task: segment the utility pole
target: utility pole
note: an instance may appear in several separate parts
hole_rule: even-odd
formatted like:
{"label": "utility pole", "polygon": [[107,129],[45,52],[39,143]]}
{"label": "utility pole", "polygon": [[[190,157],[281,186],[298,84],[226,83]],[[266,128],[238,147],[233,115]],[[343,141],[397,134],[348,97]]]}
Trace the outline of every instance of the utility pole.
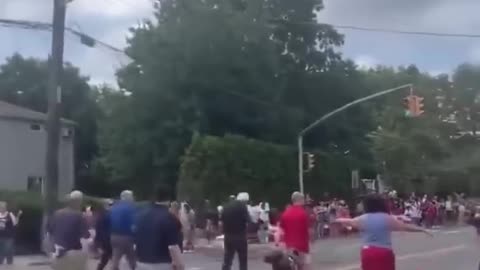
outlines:
{"label": "utility pole", "polygon": [[63,71],[64,35],[65,30],[66,10],[66,6],[69,0],[53,0],[53,12],[51,53],[49,57],[49,73],[47,94],[48,102],[48,107],[46,127],[47,131],[46,162],[46,167],[45,212],[47,218],[55,210],[55,206],[58,200],[59,172],[58,158],[59,154],[60,134],[60,111],[62,90],[61,87],[61,82]]}
{"label": "utility pole", "polygon": [[298,148],[298,160],[299,184],[300,192],[304,193],[304,181],[303,179],[304,173],[303,162],[304,164],[303,155],[303,138],[306,133],[326,120],[335,115],[355,105],[359,104],[377,97],[381,96],[403,89],[412,87],[412,84],[408,84],[385,90],[362,98],[355,100],[340,107],[326,114],[321,117],[304,129],[300,131],[297,138]]}

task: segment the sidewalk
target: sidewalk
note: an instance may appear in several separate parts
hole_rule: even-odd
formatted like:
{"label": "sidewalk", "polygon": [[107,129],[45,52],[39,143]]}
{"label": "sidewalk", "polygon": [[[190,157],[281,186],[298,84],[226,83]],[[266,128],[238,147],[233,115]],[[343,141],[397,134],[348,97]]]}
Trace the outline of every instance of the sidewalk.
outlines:
{"label": "sidewalk", "polygon": [[[212,241],[210,246],[208,245],[206,239],[197,239],[195,252],[191,253],[185,253],[184,256],[187,270],[214,270],[211,268],[219,268],[221,265],[221,261],[223,258],[223,240],[218,240]],[[0,266],[0,270],[51,270],[49,263],[49,259],[45,256],[37,255],[31,256],[19,256],[15,257],[15,263],[13,267],[4,267]],[[255,270],[261,270],[265,266],[261,262],[264,255],[266,253],[273,248],[273,244],[249,244],[249,260]],[[89,260],[89,269],[94,269],[98,261],[94,260]],[[126,267],[122,267],[122,269],[127,269]]]}
{"label": "sidewalk", "polygon": [[5,269],[18,270],[34,269],[37,270],[52,270],[49,266],[49,259],[45,256],[38,255],[35,255],[31,256],[16,256],[15,258],[13,267],[5,267]]}

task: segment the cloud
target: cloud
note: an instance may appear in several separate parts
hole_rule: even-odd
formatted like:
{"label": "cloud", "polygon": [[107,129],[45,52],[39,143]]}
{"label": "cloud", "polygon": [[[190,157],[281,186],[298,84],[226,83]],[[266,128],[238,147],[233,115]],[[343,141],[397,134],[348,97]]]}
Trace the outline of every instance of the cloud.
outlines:
{"label": "cloud", "polygon": [[469,52],[470,60],[473,63],[480,64],[480,43],[477,43],[471,47]]}
{"label": "cloud", "polygon": [[[152,2],[148,0],[75,0],[68,5],[66,25],[119,48],[125,48],[129,28],[138,24],[145,18],[152,18],[153,14]],[[80,44],[78,38],[67,34],[65,45],[65,60],[70,62],[79,67],[82,73],[91,77],[91,81],[97,83],[105,82],[110,83],[115,83],[115,71],[126,62],[125,56],[100,47],[90,48]],[[17,52],[25,56],[36,57],[45,59],[50,51],[50,43],[51,33],[0,27],[0,35],[2,39],[0,46],[0,62],[10,55]],[[0,0],[0,18],[27,20],[49,22],[52,16],[52,6],[38,0]]]}
{"label": "cloud", "polygon": [[371,56],[367,55],[361,55],[354,58],[354,61],[359,68],[364,69],[368,69],[373,68],[379,64],[378,60]]}
{"label": "cloud", "polygon": [[29,20],[36,21],[47,21],[51,20],[52,10],[52,5],[53,1],[24,0],[20,1],[16,0],[2,0],[0,4],[0,18],[9,19]]}
{"label": "cloud", "polygon": [[[351,25],[378,28],[386,28],[402,30],[460,33],[479,33],[480,25],[480,17],[476,14],[480,7],[480,1],[462,0],[453,1],[447,0],[424,0],[420,1],[408,0],[401,1],[385,0],[364,0],[360,1],[342,0],[325,0],[325,9],[319,13],[319,22],[341,25]],[[463,38],[448,38],[402,35],[373,32],[364,32],[340,29],[339,32],[346,34],[345,44],[342,50],[345,56],[355,59],[357,55],[368,55],[378,60],[379,64],[396,66],[403,65],[416,64],[421,70],[442,70],[451,71],[460,63],[472,61],[471,48],[477,41],[473,39]]]}
{"label": "cloud", "polygon": [[[319,13],[319,21],[325,23],[422,31],[462,33],[480,33],[480,17],[476,14],[480,7],[480,1],[466,0],[424,0],[420,1],[410,0],[397,1],[393,0],[324,0],[326,8]],[[378,64],[393,66],[415,64],[422,70],[431,71],[451,71],[459,64],[465,62],[480,63],[480,40],[463,38],[445,38],[399,35],[382,33],[352,31],[343,29],[338,31],[346,35],[345,44],[341,49],[345,56],[354,60],[358,65],[367,67]],[[137,24],[144,18],[152,18],[152,0],[74,0],[68,7],[67,25],[120,48],[125,47],[128,28]],[[82,72],[91,77],[93,82],[107,82],[111,83],[115,81],[115,71],[122,61],[121,56],[100,48],[87,48],[71,37],[67,37],[65,52],[65,59],[80,67]],[[50,50],[50,33],[4,28],[0,28],[0,62],[15,52],[28,56],[46,58]],[[0,0],[0,18],[46,21],[50,21],[52,16],[52,1],[38,0]]]}

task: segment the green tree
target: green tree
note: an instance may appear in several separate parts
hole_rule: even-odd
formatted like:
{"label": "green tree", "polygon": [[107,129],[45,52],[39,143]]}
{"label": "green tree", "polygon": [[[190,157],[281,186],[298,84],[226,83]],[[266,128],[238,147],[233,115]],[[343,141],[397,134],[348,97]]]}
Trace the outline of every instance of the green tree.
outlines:
{"label": "green tree", "polygon": [[[80,74],[79,69],[68,63],[65,63],[63,77],[61,82],[62,90],[62,102],[61,113],[62,117],[73,120],[78,124],[76,128],[75,149],[75,155],[77,180],[81,181],[83,176],[88,175],[91,162],[97,152],[97,126],[96,119],[98,111],[91,89],[88,83],[88,78]],[[47,108],[47,94],[46,94],[48,74],[48,63],[43,60],[32,58],[25,58],[17,54],[7,58],[5,63],[0,66],[0,99],[10,103],[15,104],[41,112],[46,112]]]}
{"label": "green tree", "polygon": [[[316,24],[314,11],[322,9],[322,2],[317,0],[299,1],[217,1],[213,0],[199,1],[162,0],[157,10],[155,23],[146,23],[141,27],[133,29],[127,52],[135,61],[117,73],[120,87],[131,92],[121,109],[113,112],[102,129],[102,160],[117,180],[134,181],[139,188],[147,192],[156,181],[168,181],[173,184],[177,177],[179,158],[189,144],[194,131],[220,136],[231,133],[282,144],[292,144],[297,132],[316,117],[332,108],[361,95],[364,89],[357,89],[362,77],[351,61],[342,61],[335,48],[343,43],[342,37],[330,27]],[[363,126],[352,131],[347,124],[334,121],[325,133],[329,133],[319,144],[313,140],[309,145],[313,147],[328,145],[325,141],[339,133],[343,136],[338,142],[355,141],[354,137],[363,136],[366,130]],[[355,124],[368,122],[368,113],[356,111]]]}
{"label": "green tree", "polygon": [[480,152],[476,137],[476,131],[478,124],[478,109],[476,100],[479,93],[475,74],[479,71],[478,67],[463,64],[457,68],[451,80],[445,74],[435,77],[421,73],[413,66],[405,68],[393,69],[381,67],[367,72],[368,83],[387,85],[394,83],[411,83],[415,85],[414,94],[424,97],[425,112],[422,116],[415,118],[406,118],[402,104],[402,100],[409,92],[400,93],[384,100],[387,106],[382,106],[378,103],[378,130],[372,133],[373,143],[372,148],[379,170],[384,170],[387,179],[391,185],[404,190],[422,190],[432,192],[439,191],[448,192],[454,189],[465,191],[479,190],[479,186],[473,180],[478,169],[474,161]]}

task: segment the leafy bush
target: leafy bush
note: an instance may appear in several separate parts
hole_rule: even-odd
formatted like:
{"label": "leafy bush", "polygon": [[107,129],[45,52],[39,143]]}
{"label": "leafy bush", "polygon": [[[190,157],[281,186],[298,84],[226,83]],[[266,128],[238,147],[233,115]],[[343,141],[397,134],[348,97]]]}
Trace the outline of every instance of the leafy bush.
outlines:
{"label": "leafy bush", "polygon": [[[207,198],[216,203],[224,202],[230,194],[234,194],[245,191],[250,193],[251,198],[256,201],[264,199],[277,206],[282,207],[289,201],[291,192],[298,189],[297,152],[294,147],[279,145],[229,134],[224,137],[204,136],[196,134],[193,139],[182,160],[177,190],[180,198],[189,200],[198,205],[202,200]],[[358,168],[354,166],[358,162],[347,159],[344,154],[328,153],[315,151],[316,163],[313,171],[305,174],[305,190],[317,198],[325,192],[332,194],[349,196],[351,169]]]}
{"label": "leafy bush", "polygon": [[[42,228],[43,206],[44,205],[42,197],[39,193],[25,192],[0,191],[0,201],[6,201],[8,204],[8,209],[15,214],[20,210],[23,212],[19,223],[16,229],[16,250],[17,254],[31,254],[40,252],[41,248],[41,232]],[[96,207],[100,206],[101,202],[98,198],[96,198],[85,196],[85,205],[89,205],[95,208]],[[59,201],[59,207],[61,204]]]}
{"label": "leafy bush", "polygon": [[40,237],[42,221],[43,202],[40,194],[28,192],[14,192],[0,191],[0,201],[6,201],[8,204],[8,209],[15,214],[20,210],[24,211],[16,230],[16,250],[18,254],[33,253],[40,251]]}

